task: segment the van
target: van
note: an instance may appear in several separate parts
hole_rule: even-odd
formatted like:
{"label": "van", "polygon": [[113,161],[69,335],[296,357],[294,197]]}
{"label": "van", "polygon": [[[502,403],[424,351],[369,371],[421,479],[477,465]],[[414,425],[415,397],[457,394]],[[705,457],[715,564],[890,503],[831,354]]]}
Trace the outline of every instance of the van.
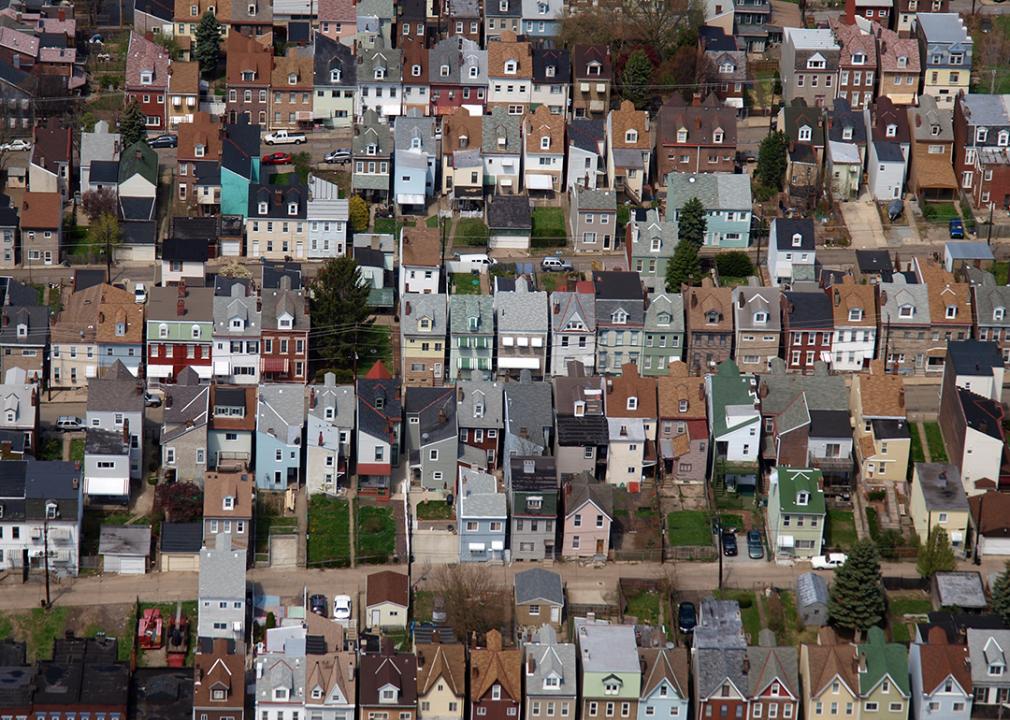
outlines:
{"label": "van", "polygon": [[560,257],[554,256],[548,256],[543,258],[541,265],[541,269],[548,272],[562,272],[571,271],[573,268],[570,262]]}
{"label": "van", "polygon": [[481,273],[486,272],[498,262],[484,253],[468,253],[462,254],[456,253],[454,262],[448,263],[450,272],[457,273]]}

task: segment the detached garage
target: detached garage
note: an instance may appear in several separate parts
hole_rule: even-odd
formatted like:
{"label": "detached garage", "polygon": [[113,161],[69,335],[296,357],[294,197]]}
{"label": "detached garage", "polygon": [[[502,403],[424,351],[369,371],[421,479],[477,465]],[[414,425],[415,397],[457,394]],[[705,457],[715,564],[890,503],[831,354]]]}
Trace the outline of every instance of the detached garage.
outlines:
{"label": "detached garage", "polygon": [[104,572],[118,574],[146,574],[151,544],[151,526],[118,526],[102,525],[100,529],[100,538],[99,553],[103,559]]}
{"label": "detached garage", "polygon": [[203,526],[201,522],[190,522],[186,523],[162,523],[161,529],[159,567],[161,572],[199,572],[199,566],[200,550],[202,546],[203,532]]}
{"label": "detached garage", "polygon": [[1000,556],[1010,556],[1010,494],[990,489],[983,493],[969,497],[970,520],[969,539],[977,557]]}
{"label": "detached garage", "polygon": [[529,249],[532,230],[532,214],[529,198],[522,196],[499,196],[492,197],[487,210],[487,223],[489,231],[489,249]]}

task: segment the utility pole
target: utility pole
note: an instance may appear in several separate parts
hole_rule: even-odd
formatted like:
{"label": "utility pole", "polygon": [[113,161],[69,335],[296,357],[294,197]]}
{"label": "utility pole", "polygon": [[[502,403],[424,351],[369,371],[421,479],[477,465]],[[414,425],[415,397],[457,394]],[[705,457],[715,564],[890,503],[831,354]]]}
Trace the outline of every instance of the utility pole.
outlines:
{"label": "utility pole", "polygon": [[105,251],[106,256],[107,272],[107,277],[106,282],[111,285],[111,239],[107,232],[106,234]]}
{"label": "utility pole", "polygon": [[[992,68],[991,71],[990,94],[994,94],[996,74],[997,72],[996,68]],[[974,0],[973,1],[973,9],[972,13],[974,16]]]}
{"label": "utility pole", "polygon": [[987,238],[987,245],[991,245],[992,230],[993,224],[994,203],[990,202],[990,209],[988,225]]}
{"label": "utility pole", "polygon": [[50,575],[48,553],[48,509],[47,512],[47,516],[44,522],[44,559],[45,581],[45,591],[46,595],[45,600],[45,609],[47,610],[51,607],[50,584]]}
{"label": "utility pole", "polygon": [[888,358],[891,327],[889,314],[888,314],[885,326],[884,354],[885,368],[885,374],[887,373],[888,367]]}

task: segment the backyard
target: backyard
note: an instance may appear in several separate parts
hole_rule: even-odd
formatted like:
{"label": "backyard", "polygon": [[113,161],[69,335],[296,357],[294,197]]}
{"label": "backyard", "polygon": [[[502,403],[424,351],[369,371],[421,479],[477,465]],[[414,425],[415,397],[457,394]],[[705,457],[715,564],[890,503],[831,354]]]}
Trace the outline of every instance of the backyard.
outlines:
{"label": "backyard", "polygon": [[712,544],[711,524],[705,511],[690,511],[684,510],[670,513],[667,517],[667,541],[672,546],[707,546]]}
{"label": "backyard", "polygon": [[417,518],[423,520],[449,520],[454,518],[453,506],[444,501],[436,500],[431,500],[418,503],[417,508]]}
{"label": "backyard", "polygon": [[480,277],[465,273],[452,273],[453,294],[458,295],[481,295],[481,288]]}
{"label": "backyard", "polygon": [[909,477],[911,477],[911,472],[913,467],[913,463],[920,462],[925,462],[925,456],[920,435],[918,431],[920,426],[916,423],[913,423],[910,428],[910,450]]}
{"label": "backyard", "polygon": [[82,439],[72,439],[70,447],[70,461],[82,463],[84,462],[85,447],[85,440],[81,438]]}
{"label": "backyard", "polygon": [[314,567],[344,567],[350,564],[349,506],[347,500],[321,495],[313,495],[310,500],[308,514],[307,565]]}
{"label": "backyard", "polygon": [[396,526],[392,510],[386,507],[364,505],[359,507],[356,527],[357,547],[357,561],[364,563],[372,563],[379,564],[386,563],[395,552]]}
{"label": "backyard", "polygon": [[260,554],[269,552],[270,534],[285,534],[297,531],[297,518],[290,516],[285,517],[279,513],[275,503],[268,502],[263,494],[257,496],[255,530],[256,528],[256,544],[255,553]]}
{"label": "backyard", "polygon": [[565,216],[562,208],[552,207],[538,207],[533,209],[532,216],[532,248],[564,247],[567,243],[567,238]]}
{"label": "backyard", "polygon": [[715,598],[726,600],[735,600],[740,604],[741,618],[744,631],[748,637],[750,644],[757,644],[758,636],[762,627],[762,622],[758,605],[758,601],[755,592],[748,590],[722,589],[715,592]]}
{"label": "backyard", "polygon": [[908,643],[911,636],[909,625],[903,620],[906,615],[912,616],[925,615],[933,609],[930,599],[923,593],[912,593],[908,594],[888,594],[888,617],[891,630],[891,638],[893,642]]}
{"label": "backyard", "polygon": [[487,247],[489,235],[488,228],[481,218],[475,218],[463,217],[458,222],[453,237],[453,246],[481,247]]}
{"label": "backyard", "polygon": [[825,538],[827,546],[832,549],[846,549],[852,547],[857,541],[855,522],[853,512],[837,509],[829,509],[828,514],[828,521]]}
{"label": "backyard", "polygon": [[925,432],[927,445],[932,462],[946,462],[948,458],[946,452],[941,430],[938,422],[926,422],[922,424]]}

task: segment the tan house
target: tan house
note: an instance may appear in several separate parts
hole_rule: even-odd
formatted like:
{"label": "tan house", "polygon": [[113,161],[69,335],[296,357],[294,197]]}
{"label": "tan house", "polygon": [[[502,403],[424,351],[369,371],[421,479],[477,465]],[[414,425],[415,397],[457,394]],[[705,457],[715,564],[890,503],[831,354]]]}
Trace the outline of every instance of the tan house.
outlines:
{"label": "tan house", "polygon": [[311,124],[313,117],[314,75],[314,57],[312,47],[293,47],[288,49],[287,54],[275,57],[271,81],[269,118],[271,130],[301,128]]}
{"label": "tan house", "polygon": [[443,117],[442,172],[442,194],[451,198],[458,207],[474,206],[483,207],[483,163],[481,152],[483,123],[481,115],[470,115],[467,109],[460,107],[451,114]]}
{"label": "tan house", "polygon": [[915,267],[921,283],[926,285],[928,292],[929,316],[931,326],[929,337],[930,345],[927,351],[925,368],[927,374],[943,372],[948,343],[953,340],[965,340],[971,338],[973,324],[970,284],[955,281],[954,275],[946,270],[941,264],[931,259],[924,260],[914,258]]}
{"label": "tan house", "polygon": [[831,628],[821,628],[817,644],[801,644],[799,668],[803,692],[801,717],[812,718],[848,717],[860,718],[859,687],[855,647],[850,643],[839,643]]}
{"label": "tan house", "polygon": [[466,654],[464,646],[460,643],[446,643],[438,642],[439,633],[435,632],[432,643],[418,643],[415,648],[417,659],[417,697],[418,705],[417,720],[462,720],[466,701]]}
{"label": "tan house", "polygon": [[524,184],[528,191],[550,191],[557,192],[565,189],[563,171],[566,148],[565,141],[566,116],[552,114],[548,105],[540,105],[533,113],[525,116],[523,123],[524,146],[523,150]]}
{"label": "tan house", "polygon": [[613,69],[609,48],[604,44],[599,45],[575,45],[572,50],[572,66],[573,80],[572,103],[574,118],[603,118],[610,107],[610,96],[613,79]]}
{"label": "tan house", "polygon": [[911,443],[906,413],[904,382],[900,376],[885,373],[883,360],[876,360],[870,363],[869,373],[852,374],[850,407],[854,424],[854,442],[859,473],[866,482],[874,484],[897,483],[905,481]]}
{"label": "tan house", "polygon": [[704,483],[706,479],[709,439],[704,377],[690,376],[688,365],[682,361],[670,364],[668,376],[658,377],[658,408],[659,414],[658,443],[662,481],[684,484]]}
{"label": "tan house", "polygon": [[957,466],[949,463],[915,463],[912,476],[909,509],[913,524],[921,542],[925,543],[931,531],[938,527],[944,529],[955,553],[963,554],[968,534],[970,513],[968,501]]}
{"label": "tan house", "polygon": [[736,349],[735,358],[742,373],[767,373],[773,359],[779,357],[779,350],[781,343],[782,318],[781,307],[782,293],[778,287],[749,286],[739,286],[732,289]]}
{"label": "tan house", "polygon": [[486,107],[488,112],[497,107],[506,108],[509,115],[521,116],[528,113],[532,97],[533,73],[532,46],[524,40],[518,40],[516,34],[510,31],[503,31],[499,40],[489,42],[487,47],[488,61],[488,90]]}
{"label": "tan house", "polygon": [[705,278],[700,287],[684,288],[684,298],[686,326],[686,361],[690,371],[694,374],[713,372],[718,365],[731,357],[734,331],[732,305],[732,290],[728,288],[716,287],[710,278]]}
{"label": "tan house", "polygon": [[887,97],[896,105],[915,105],[918,94],[921,69],[919,46],[915,38],[901,37],[897,33],[874,24],[874,30],[878,37],[879,59],[880,70],[877,97]]}
{"label": "tan house", "polygon": [[176,130],[180,124],[192,122],[194,115],[199,109],[200,80],[199,63],[195,61],[174,61],[169,67],[169,84],[168,125],[170,129]]}
{"label": "tan house", "polygon": [[64,307],[52,322],[50,333],[50,386],[60,388],[86,388],[89,378],[98,377],[102,361],[101,349],[113,345],[136,346],[138,356],[143,334],[142,317],[138,317],[138,306],[130,292],[101,283],[70,295]]}
{"label": "tan house", "polygon": [[590,558],[607,559],[610,547],[610,535],[613,518],[613,485],[598,483],[582,476],[566,484],[564,494],[564,518],[562,548],[562,556],[567,559]]}
{"label": "tan house", "polygon": [[406,628],[409,605],[409,580],[407,575],[391,571],[381,571],[368,575],[366,589],[366,613],[364,627],[372,629]]}
{"label": "tan house", "polygon": [[516,626],[522,628],[536,628],[547,624],[560,631],[564,609],[564,591],[561,577],[558,573],[541,568],[534,568],[514,574],[514,597]]}
{"label": "tan house", "polygon": [[649,116],[647,111],[638,111],[630,101],[623,100],[618,110],[614,110],[609,113],[606,120],[607,140],[607,171],[610,187],[618,191],[623,191],[635,201],[641,199],[644,186],[649,179],[653,144]]}
{"label": "tan house", "polygon": [[253,527],[255,496],[255,478],[253,474],[243,470],[226,471],[207,471],[204,476],[204,493],[203,516],[205,546],[216,547],[216,536],[220,534],[230,535],[232,548],[238,550],[251,548],[249,539],[253,533]]}
{"label": "tan house", "polygon": [[832,307],[834,334],[832,339],[830,368],[836,371],[853,372],[868,369],[870,362],[874,359],[878,321],[875,285],[856,283],[853,277],[847,275],[838,283],[833,284],[828,291]]}

